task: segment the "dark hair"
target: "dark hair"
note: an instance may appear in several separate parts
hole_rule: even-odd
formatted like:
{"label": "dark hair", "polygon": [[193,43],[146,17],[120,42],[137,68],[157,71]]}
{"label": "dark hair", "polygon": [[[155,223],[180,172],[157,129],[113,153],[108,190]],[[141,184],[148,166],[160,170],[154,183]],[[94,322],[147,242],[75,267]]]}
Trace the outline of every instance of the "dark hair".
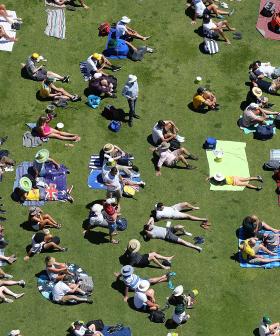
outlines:
{"label": "dark hair", "polygon": [[48,263],[50,261],[51,257],[52,256],[46,256],[45,259],[45,263]]}
{"label": "dark hair", "polygon": [[163,205],[163,203],[162,202],[158,202],[156,205],[157,210],[158,209],[162,207]]}
{"label": "dark hair", "polygon": [[71,283],[72,279],[72,277],[70,275],[66,274],[63,279],[63,282],[67,283]]}
{"label": "dark hair", "polygon": [[118,171],[119,170],[115,167],[112,167],[110,171],[112,173],[117,173]]}
{"label": "dark hair", "polygon": [[157,124],[157,125],[161,127],[165,126],[165,122],[163,120],[159,120]]}

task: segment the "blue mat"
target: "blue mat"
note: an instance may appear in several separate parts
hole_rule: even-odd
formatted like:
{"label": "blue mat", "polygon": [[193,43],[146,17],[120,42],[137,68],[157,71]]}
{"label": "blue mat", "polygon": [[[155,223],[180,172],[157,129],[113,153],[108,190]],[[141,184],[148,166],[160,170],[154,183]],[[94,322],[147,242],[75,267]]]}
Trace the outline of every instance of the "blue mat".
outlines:
{"label": "blue mat", "polygon": [[[270,263],[262,264],[251,264],[242,258],[242,254],[240,251],[239,254],[240,267],[245,268],[263,268],[268,269],[280,267],[280,262],[278,261],[274,261],[272,260],[276,258],[280,258],[280,248],[278,247],[277,255],[276,256],[272,256],[264,253],[263,251],[259,251],[258,254],[258,255],[262,255],[260,256],[271,259],[271,261]],[[238,247],[245,239],[243,237],[243,230],[244,229],[240,228],[239,233],[238,243]],[[270,231],[262,231],[262,233],[273,233]]]}
{"label": "blue mat", "polygon": [[105,336],[132,336],[132,333],[129,327],[125,327],[121,330],[113,333],[109,333],[108,330],[111,327],[109,326],[105,326],[103,330],[102,329],[102,334]]}
{"label": "blue mat", "polygon": [[[37,282],[37,286],[39,291],[46,300],[52,301],[52,291],[55,284],[55,282],[50,280],[46,272],[44,270],[38,277]],[[82,275],[84,276],[88,274],[81,268],[78,265],[74,264],[68,264],[69,268],[71,271],[71,272],[76,274],[77,275]]]}

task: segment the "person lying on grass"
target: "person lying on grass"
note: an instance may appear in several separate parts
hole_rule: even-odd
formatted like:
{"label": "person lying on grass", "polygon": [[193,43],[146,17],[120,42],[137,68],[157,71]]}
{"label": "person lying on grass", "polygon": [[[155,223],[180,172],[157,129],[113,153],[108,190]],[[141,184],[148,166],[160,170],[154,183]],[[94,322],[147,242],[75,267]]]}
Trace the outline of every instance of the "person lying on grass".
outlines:
{"label": "person lying on grass", "polygon": [[161,167],[164,165],[168,167],[176,167],[178,162],[182,162],[185,166],[185,169],[190,170],[196,169],[198,167],[193,166],[188,163],[187,159],[198,160],[198,157],[190,153],[186,148],[182,147],[173,151],[170,150],[170,143],[164,141],[159,146],[155,148],[151,148],[151,149],[158,158],[158,161],[156,165],[156,176],[161,176]]}
{"label": "person lying on grass", "polygon": [[209,110],[218,110],[219,108],[219,104],[217,104],[217,100],[215,95],[211,92],[207,90],[207,89],[203,87],[199,87],[197,90],[197,91],[193,98],[193,106],[196,111],[203,111],[207,108]]}
{"label": "person lying on grass", "polygon": [[22,19],[20,18],[12,18],[12,15],[8,13],[5,5],[4,4],[0,4],[0,17],[3,17],[6,21],[12,25],[13,23],[18,22],[22,22]]}
{"label": "person lying on grass", "polygon": [[80,284],[76,284],[73,279],[70,275],[65,275],[63,281],[58,281],[53,288],[52,291],[53,300],[54,302],[64,304],[69,302],[74,301],[78,303],[86,303],[91,304],[94,302],[89,298],[88,293],[87,293],[79,288]]}
{"label": "person lying on grass", "polygon": [[243,235],[245,238],[249,238],[254,237],[258,238],[263,230],[270,231],[274,233],[280,233],[280,230],[272,227],[263,221],[259,219],[256,215],[252,215],[244,218],[242,225],[243,231]]}
{"label": "person lying on grass", "polygon": [[27,261],[34,255],[48,251],[54,251],[65,252],[69,249],[68,248],[62,247],[60,245],[60,238],[56,236],[53,236],[48,229],[44,229],[43,231],[40,231],[34,234],[32,237],[31,247],[27,254],[24,258],[25,261]]}
{"label": "person lying on grass", "polygon": [[258,79],[262,79],[265,77],[267,77],[269,79],[275,79],[279,77],[280,75],[280,67],[278,67],[272,66],[270,62],[262,62],[258,60],[249,65],[249,71],[251,71],[256,75]]}
{"label": "person lying on grass", "polygon": [[[202,227],[209,226],[210,224],[207,218],[202,218],[190,215],[185,211],[197,210],[201,209],[187,202],[184,202],[180,203],[170,206],[166,206],[161,202],[159,202],[155,204],[155,208],[153,209],[151,213],[151,217],[156,221],[163,219],[164,220],[168,219],[183,220],[200,221]],[[185,234],[191,236],[191,234],[186,232],[185,233]]]}
{"label": "person lying on grass", "polygon": [[153,263],[160,267],[161,268],[166,270],[170,269],[172,258],[173,260],[174,256],[167,257],[161,255],[156,252],[152,252],[144,254],[139,253],[141,246],[140,242],[136,239],[131,239],[128,243],[127,248],[124,254],[125,259],[127,264],[136,267],[146,267]]}
{"label": "person lying on grass", "polygon": [[250,238],[242,242],[239,246],[239,248],[242,253],[242,258],[251,264],[263,264],[278,261],[280,261],[280,258],[268,258],[262,256],[264,255],[259,255],[257,252],[262,251],[271,256],[277,256],[277,253],[272,252],[268,249],[261,243],[257,243],[258,240],[255,238]]}
{"label": "person lying on grass", "polygon": [[77,142],[81,139],[77,134],[73,134],[57,130],[49,126],[49,122],[51,121],[47,116],[43,115],[37,120],[36,128],[35,128],[40,137],[44,137],[53,138],[61,140],[72,141]]}
{"label": "person lying on grass", "polygon": [[0,26],[0,39],[4,38],[5,39],[8,41],[13,42],[17,42],[18,40],[19,39],[8,35],[5,30],[3,26],[1,24]]}
{"label": "person lying on grass", "polygon": [[62,281],[66,275],[74,276],[74,274],[70,272],[66,263],[63,263],[57,262],[55,258],[50,256],[47,256],[45,259],[45,263],[46,267],[45,269],[47,273],[50,280],[55,282]]}
{"label": "person lying on grass", "polygon": [[183,137],[178,135],[179,130],[178,128],[172,120],[159,120],[154,126],[152,130],[152,137],[153,143],[157,146],[161,144],[163,142],[169,142],[173,140],[173,139],[177,139],[182,140],[179,142],[182,142],[186,139]]}
{"label": "person lying on grass", "polygon": [[258,329],[259,333],[259,336],[279,336],[280,332],[280,322],[272,323],[272,321],[269,316],[264,316],[261,321]]}
{"label": "person lying on grass", "polygon": [[277,78],[272,81],[268,81],[263,79],[258,79],[256,75],[254,73],[250,72],[249,73],[249,78],[251,82],[252,87],[258,87],[263,91],[267,93],[273,94],[277,94],[279,89],[280,89],[280,77]]}
{"label": "person lying on grass", "polygon": [[61,228],[61,224],[57,223],[49,214],[45,214],[41,208],[34,206],[29,208],[28,224],[32,227],[32,229],[36,231],[42,230],[45,228],[54,228],[59,229]]}
{"label": "person lying on grass", "polygon": [[202,248],[197,246],[182,239],[178,237],[178,235],[182,235],[186,234],[186,233],[183,226],[181,225],[177,225],[173,227],[172,226],[168,227],[163,227],[157,226],[154,224],[154,220],[152,216],[147,223],[144,226],[143,234],[145,239],[161,239],[171,243],[183,245],[183,246],[194,249],[199,252],[201,252]]}
{"label": "person lying on grass", "polygon": [[[102,332],[99,330],[103,330],[103,326],[100,325],[103,323],[102,320],[96,320],[98,321],[93,320],[86,323],[85,323],[82,321],[76,321],[72,323],[71,328],[71,336],[72,334],[75,336],[94,336],[92,335],[99,336],[103,336]],[[102,322],[101,324],[97,322]]]}
{"label": "person lying on grass", "polygon": [[[126,303],[129,297],[128,296],[129,291],[136,291],[139,284],[143,279],[134,273],[134,269],[131,265],[126,265],[122,267],[120,272],[115,272],[114,274],[117,280],[122,279],[125,285],[124,300]],[[172,276],[174,276],[177,274],[174,272],[168,272],[168,273],[159,277],[155,277],[151,278],[148,279],[148,282],[152,285],[164,282],[168,282]]]}
{"label": "person lying on grass", "polygon": [[234,9],[232,9],[229,13],[228,11],[220,10],[217,5],[214,4],[212,0],[188,0],[186,4],[187,7],[192,6],[190,5],[194,6],[194,16],[192,21],[191,24],[196,24],[196,19],[198,18],[202,18],[204,14],[208,14],[208,15],[212,14],[212,13],[216,15],[216,17],[221,19],[224,17],[221,15],[226,15],[230,16],[234,14]]}
{"label": "person lying on grass", "polygon": [[218,22],[214,22],[209,15],[204,15],[203,18],[203,28],[207,30],[213,31],[219,34],[225,41],[228,45],[232,43],[230,41],[227,37],[224,32],[225,29],[229,31],[235,31],[236,29],[230,26],[227,20],[225,20]]}
{"label": "person lying on grass", "polygon": [[73,102],[81,101],[81,97],[76,94],[71,94],[68,92],[63,88],[59,88],[57,87],[53,84],[56,80],[56,79],[52,77],[48,77],[42,81],[41,87],[39,91],[39,96],[43,99],[49,99],[53,101],[61,99],[68,100],[66,101],[70,100]]}
{"label": "person lying on grass", "polygon": [[63,76],[60,75],[51,71],[47,71],[44,66],[44,65],[39,66],[35,66],[42,60],[44,60],[43,56],[39,55],[39,54],[35,52],[30,56],[29,56],[25,64],[25,68],[27,73],[30,78],[36,81],[42,81],[46,79],[47,77],[51,78],[55,78],[55,79],[64,83],[68,83],[69,81],[70,76],[67,75]]}
{"label": "person lying on grass", "polygon": [[243,127],[251,127],[256,125],[257,124],[266,124],[266,122],[270,117],[270,115],[279,115],[280,113],[280,112],[268,110],[263,108],[258,104],[255,103],[251,103],[244,111],[242,116],[241,123]]}
{"label": "person lying on grass", "polygon": [[[4,232],[5,230],[3,225],[0,225],[0,248],[3,249],[8,245],[8,241],[5,238],[5,234]],[[6,256],[3,254],[4,255],[0,255],[0,260],[5,261],[9,264],[10,264],[14,263],[17,259],[15,254],[9,255],[11,256]]]}
{"label": "person lying on grass", "polygon": [[[3,303],[13,303],[14,301],[13,299],[17,299],[21,298],[24,294],[25,293],[21,293],[17,294],[10,290],[5,286],[3,285],[2,287],[0,284],[0,302]],[[12,299],[6,297],[6,294],[14,298]]]}
{"label": "person lying on grass", "polygon": [[258,191],[262,190],[263,186],[256,186],[248,182],[252,181],[256,181],[263,182],[263,180],[261,176],[252,177],[248,177],[230,176],[225,176],[221,173],[217,173],[213,176],[211,176],[205,179],[208,181],[212,184],[221,186],[226,185],[235,186],[246,187],[250,189],[254,189]]}

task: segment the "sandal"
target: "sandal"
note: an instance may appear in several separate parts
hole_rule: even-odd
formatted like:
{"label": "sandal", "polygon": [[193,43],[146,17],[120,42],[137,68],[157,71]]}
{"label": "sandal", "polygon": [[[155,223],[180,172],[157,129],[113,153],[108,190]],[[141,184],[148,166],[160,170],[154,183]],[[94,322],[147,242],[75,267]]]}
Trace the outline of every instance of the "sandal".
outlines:
{"label": "sandal", "polygon": [[120,241],[117,239],[116,240],[114,239],[110,242],[113,244],[119,244]]}

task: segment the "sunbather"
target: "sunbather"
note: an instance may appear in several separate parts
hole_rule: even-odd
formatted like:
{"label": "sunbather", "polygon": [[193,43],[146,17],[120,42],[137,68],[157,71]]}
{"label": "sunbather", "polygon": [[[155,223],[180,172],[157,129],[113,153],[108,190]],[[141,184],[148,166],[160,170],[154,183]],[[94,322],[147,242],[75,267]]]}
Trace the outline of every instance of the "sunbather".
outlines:
{"label": "sunbather", "polygon": [[156,252],[152,252],[145,254],[140,254],[138,251],[140,250],[141,246],[140,242],[136,239],[131,239],[128,244],[124,256],[127,262],[127,264],[136,267],[145,267],[149,266],[151,262],[152,262],[158,266],[163,269],[170,269],[171,261],[172,260],[174,256],[166,257],[161,255]]}
{"label": "sunbather", "polygon": [[0,279],[11,279],[14,277],[12,275],[4,272],[3,269],[0,268]]}
{"label": "sunbather", "polygon": [[5,295],[8,295],[14,298],[14,299],[18,299],[22,297],[24,294],[25,293],[21,293],[17,294],[13,292],[6,287],[4,286],[0,286],[0,298],[1,302],[6,303],[13,303],[14,301],[15,300],[6,297]]}
{"label": "sunbather", "polygon": [[75,142],[80,141],[80,137],[76,134],[73,134],[57,130],[49,126],[50,119],[44,115],[42,115],[38,120],[36,126],[36,130],[41,137],[46,137],[58,139],[60,140],[73,141]]}
{"label": "sunbather", "polygon": [[219,104],[217,104],[217,100],[214,94],[203,87],[199,87],[197,90],[197,91],[193,98],[193,106],[196,111],[202,111],[206,108],[209,110],[218,110],[219,108]]}
{"label": "sunbather", "polygon": [[196,250],[201,253],[202,249],[202,248],[197,246],[182,239],[177,236],[177,234],[186,234],[186,233],[183,226],[181,225],[177,225],[173,227],[172,226],[164,228],[165,227],[161,227],[154,225],[154,219],[155,218],[151,217],[148,222],[148,223],[144,225],[144,237],[147,239],[161,239],[166,241],[169,242],[182,245]]}
{"label": "sunbather", "polygon": [[63,263],[57,262],[55,258],[53,257],[48,256],[45,258],[46,270],[46,271],[50,280],[53,281],[57,282],[59,281],[63,281],[64,277],[68,274],[68,275],[73,276],[74,274],[70,272],[66,263]]}
{"label": "sunbather", "polygon": [[5,30],[3,26],[1,24],[0,27],[0,39],[4,38],[5,39],[8,41],[14,42],[18,41],[18,38],[13,37],[8,35]]}
{"label": "sunbather", "polygon": [[263,180],[261,176],[252,177],[244,178],[246,177],[232,176],[224,176],[224,175],[220,173],[216,173],[215,175],[207,178],[206,180],[213,184],[218,185],[225,185],[238,186],[242,187],[242,186],[246,187],[250,189],[254,189],[258,191],[262,190],[262,186],[256,186],[248,182],[252,181],[256,181],[263,182]]}
{"label": "sunbather", "polygon": [[277,253],[279,245],[279,234],[271,233],[262,233],[260,234],[259,234],[258,238],[261,242],[263,246],[267,248],[269,251]]}
{"label": "sunbather", "polygon": [[280,75],[280,67],[276,67],[272,66],[270,62],[262,62],[258,60],[251,64],[250,63],[249,70],[251,71],[256,75],[258,79],[262,79],[265,77],[269,78],[270,79],[275,79],[279,77]]}
{"label": "sunbather", "polygon": [[73,102],[81,101],[81,97],[75,94],[71,94],[65,90],[66,89],[56,87],[53,83],[56,81],[55,78],[50,77],[46,77],[48,78],[44,79],[41,85],[41,88],[39,92],[39,96],[43,99],[57,100],[60,99],[70,100]]}
{"label": "sunbather", "polygon": [[242,253],[242,258],[251,264],[263,264],[278,261],[280,261],[280,258],[270,258],[262,257],[264,256],[258,254],[259,251],[262,251],[269,255],[274,256],[278,255],[277,254],[277,253],[272,252],[265,247],[262,243],[257,244],[257,239],[253,238],[249,238],[242,243],[240,244],[239,248]]}
{"label": "sunbather", "polygon": [[48,227],[51,228],[57,228],[57,229],[61,228],[61,224],[57,223],[49,214],[44,214],[43,210],[41,208],[37,207],[30,207],[29,210],[29,214],[28,221],[32,228],[34,230],[38,231]]}
{"label": "sunbather", "polygon": [[102,70],[104,69],[108,69],[114,72],[118,71],[122,68],[119,66],[114,66],[104,55],[97,53],[93,53],[93,54],[89,56],[86,62],[88,71],[92,76],[97,72],[100,73],[105,76],[108,76],[108,74]]}
{"label": "sunbather", "polygon": [[69,82],[69,76],[62,76],[58,74],[51,71],[47,71],[44,66],[44,64],[38,67],[35,65],[45,58],[37,53],[34,53],[30,56],[29,56],[25,64],[25,67],[26,71],[30,78],[36,81],[42,81],[46,79],[47,77],[51,78],[55,78],[57,80],[67,83]]}
{"label": "sunbather", "polygon": [[280,233],[280,230],[272,227],[263,221],[259,219],[256,215],[252,215],[244,218],[242,225],[244,238],[259,237],[260,231],[264,230],[268,231],[272,231],[274,233]]}
{"label": "sunbather", "polygon": [[[68,8],[72,8],[72,6],[71,5],[76,1],[74,0],[47,0],[48,2],[52,2],[58,6],[62,7],[67,6],[71,6]],[[83,8],[88,9],[90,8],[86,5],[84,0],[77,0]]]}
{"label": "sunbather", "polygon": [[53,164],[56,169],[58,169],[61,167],[60,166],[54,159],[50,158],[49,153],[50,152],[46,149],[42,149],[36,153],[32,168],[34,173],[34,178],[43,177],[45,177],[47,172],[46,169],[46,164],[49,163]]}
{"label": "sunbather", "polygon": [[170,150],[170,144],[165,141],[155,148],[152,148],[153,152],[159,157],[156,167],[156,176],[161,176],[161,167],[164,165],[168,167],[176,167],[178,162],[182,162],[185,166],[185,169],[192,170],[192,169],[196,169],[198,167],[193,166],[188,163],[187,159],[198,160],[198,158],[194,155],[189,152],[186,148],[182,147],[173,151]]}
{"label": "sunbather", "polygon": [[227,44],[231,44],[230,40],[227,37],[224,32],[225,28],[226,29],[230,31],[235,31],[236,29],[230,26],[227,20],[225,20],[218,22],[214,22],[209,15],[204,15],[203,18],[203,28],[208,30],[216,32],[224,39]]}
{"label": "sunbather", "polygon": [[[3,249],[8,245],[8,241],[6,239],[5,241],[5,236],[4,232],[5,230],[3,225],[0,225],[0,243],[1,249]],[[3,253],[1,256],[0,254],[0,260],[6,261],[9,264],[11,264],[17,260],[16,256],[17,255],[13,254],[9,256],[5,256]]]}
{"label": "sunbather", "polygon": [[126,25],[131,22],[131,19],[126,16],[123,16],[120,21],[117,22],[116,27],[116,38],[125,39],[123,40],[132,41],[135,37],[135,39],[139,39],[144,41],[150,38],[150,36],[143,36],[136,31]]}
{"label": "sunbather", "polygon": [[0,4],[0,16],[5,18],[8,23],[13,24],[15,22],[20,21],[20,22],[22,21],[21,18],[17,18],[13,19],[11,15],[7,12],[6,7],[4,4]]}

